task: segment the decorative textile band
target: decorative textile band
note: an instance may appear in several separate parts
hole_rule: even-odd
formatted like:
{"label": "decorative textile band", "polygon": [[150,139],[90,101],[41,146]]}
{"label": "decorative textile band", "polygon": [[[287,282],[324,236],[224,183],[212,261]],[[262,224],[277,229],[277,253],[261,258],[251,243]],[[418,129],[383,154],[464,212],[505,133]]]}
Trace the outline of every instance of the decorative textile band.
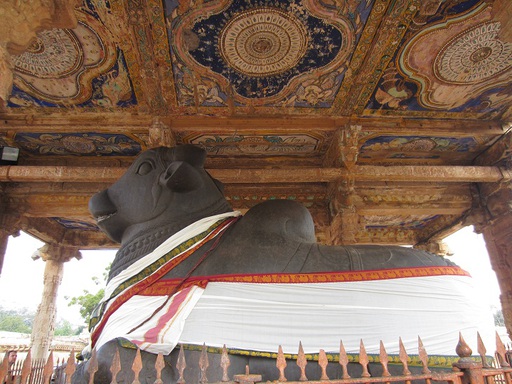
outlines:
{"label": "decorative textile band", "polygon": [[449,266],[436,266],[432,267],[419,267],[399,268],[380,270],[346,271],[313,273],[305,273],[293,274],[285,273],[263,274],[238,274],[205,276],[189,277],[185,283],[180,279],[171,279],[161,280],[140,291],[139,294],[148,296],[161,295],[170,292],[179,285],[183,288],[194,286],[205,288],[209,282],[251,283],[258,284],[293,284],[316,283],[345,282],[358,281],[385,280],[402,278],[432,276],[450,275],[457,276],[469,276],[469,273],[459,267]]}

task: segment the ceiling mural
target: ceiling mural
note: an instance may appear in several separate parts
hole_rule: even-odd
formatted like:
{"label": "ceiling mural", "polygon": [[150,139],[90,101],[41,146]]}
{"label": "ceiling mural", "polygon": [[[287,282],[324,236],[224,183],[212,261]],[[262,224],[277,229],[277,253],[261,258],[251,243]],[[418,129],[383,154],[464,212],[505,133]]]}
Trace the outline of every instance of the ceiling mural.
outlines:
{"label": "ceiling mural", "polygon": [[77,13],[78,25],[73,29],[54,29],[41,31],[25,52],[13,57],[14,71],[14,81],[9,103],[9,107],[73,107],[124,107],[136,104],[136,102],[123,53],[115,44],[93,8],[90,6]]}
{"label": "ceiling mural", "polygon": [[[279,198],[299,201],[311,210],[322,242],[416,244],[440,237],[468,220],[484,198],[476,198],[481,191],[496,192],[510,173],[512,138],[512,24],[510,0],[217,0],[195,1],[167,0],[79,0],[71,3],[58,0],[33,0],[48,11],[39,14],[36,7],[24,7],[22,12],[11,12],[20,2],[0,2],[0,14],[10,14],[0,25],[0,154],[6,146],[20,151],[17,162],[0,170],[0,209],[20,213],[12,222],[34,225],[33,233],[42,234],[55,226],[79,239],[83,229],[92,244],[113,246],[96,231],[85,203],[92,193],[106,187],[109,172],[120,173],[143,149],[192,143],[207,150],[206,168],[225,185],[226,196],[235,209],[245,211],[261,201]],[[61,178],[64,166],[86,168],[79,181]],[[47,171],[54,176],[49,182],[41,176]],[[479,166],[493,167],[479,172]]]}
{"label": "ceiling mural", "polygon": [[14,142],[19,145],[23,152],[32,155],[75,156],[135,156],[141,152],[141,144],[132,138],[125,135],[118,134],[92,133],[48,133],[20,132],[15,135]]}
{"label": "ceiling mural", "polygon": [[473,0],[469,1],[446,2],[440,5],[438,11],[427,19],[424,26],[418,31],[418,25],[413,24],[405,36],[402,47],[386,69],[369,102],[367,108],[373,112],[382,111],[402,113],[413,112],[419,117],[424,112],[438,112],[442,115],[456,114],[463,117],[499,115],[507,111],[512,95],[510,80],[512,76],[512,42],[501,39],[501,21],[493,21],[493,8],[488,3]]}
{"label": "ceiling mural", "polygon": [[260,156],[277,156],[281,155],[294,156],[307,156],[316,155],[318,152],[326,147],[326,137],[316,133],[292,134],[281,134],[269,131],[269,133],[261,135],[252,134],[236,134],[228,135],[220,133],[212,134],[206,134],[198,132],[182,135],[181,139],[183,143],[192,144],[205,148],[208,153],[212,155],[228,156],[237,155]]}
{"label": "ceiling mural", "polygon": [[[180,14],[172,10],[178,4],[166,3],[171,25],[170,41],[179,102],[184,105],[190,105],[198,101],[201,105],[226,106],[230,95],[238,106],[253,105],[304,107],[330,107],[343,78],[344,72],[359,34],[371,7],[364,1],[358,2],[348,17],[340,15],[332,4],[310,1],[281,1],[263,2],[254,0],[232,1],[221,0],[208,2],[206,8],[190,9]],[[198,100],[193,99],[196,86],[199,90]],[[204,18],[204,12],[211,16]]]}
{"label": "ceiling mural", "polygon": [[470,158],[476,155],[480,146],[474,138],[466,137],[462,138],[426,136],[405,136],[401,137],[393,136],[378,136],[365,141],[361,147],[359,156],[361,160],[371,159],[375,161],[397,159],[444,159],[448,162],[453,160],[454,153],[458,153],[464,157]]}

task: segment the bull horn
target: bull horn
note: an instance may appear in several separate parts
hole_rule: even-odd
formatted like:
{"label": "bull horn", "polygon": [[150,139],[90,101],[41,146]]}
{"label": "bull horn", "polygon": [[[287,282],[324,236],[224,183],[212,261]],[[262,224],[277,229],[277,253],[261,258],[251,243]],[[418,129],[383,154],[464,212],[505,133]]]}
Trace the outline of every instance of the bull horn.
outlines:
{"label": "bull horn", "polygon": [[168,167],[165,172],[162,173],[160,177],[160,184],[176,192],[187,192],[198,189],[203,186],[203,181],[197,169],[187,162],[181,161],[173,161]]}

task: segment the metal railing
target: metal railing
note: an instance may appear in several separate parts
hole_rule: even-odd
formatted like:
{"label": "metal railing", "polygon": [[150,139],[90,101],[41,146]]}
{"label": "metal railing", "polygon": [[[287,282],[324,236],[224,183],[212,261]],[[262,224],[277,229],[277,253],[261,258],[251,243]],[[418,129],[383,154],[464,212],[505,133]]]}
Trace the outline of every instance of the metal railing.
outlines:
{"label": "metal railing", "polygon": [[[321,350],[313,361],[307,359],[300,344],[296,358],[287,358],[279,346],[275,360],[275,365],[279,378],[271,383],[304,384],[302,383],[345,384],[387,383],[401,382],[409,384],[413,381],[429,384],[433,382],[446,382],[456,384],[512,384],[511,351],[509,345],[507,349],[497,334],[495,358],[490,362],[485,348],[479,334],[477,336],[479,357],[472,356],[472,351],[461,336],[455,350],[458,356],[451,370],[438,370],[428,366],[429,358],[421,341],[418,337],[418,357],[421,368],[412,374],[409,365],[411,360],[401,341],[398,358],[401,369],[401,374],[392,374],[388,368],[391,359],[381,341],[379,355],[374,364],[380,365],[380,376],[371,376],[369,368],[370,361],[362,340],[356,360],[360,367],[361,374],[357,377],[351,377],[348,370],[349,358],[342,344],[334,359]],[[59,361],[54,365],[53,354],[45,361],[32,361],[29,353],[24,361],[9,367],[6,357],[0,365],[0,374],[6,384],[62,384],[69,383],[77,365],[73,350],[66,361]],[[262,378],[258,373],[252,373],[247,369],[229,378],[228,373],[230,355],[224,346],[220,361],[222,376],[220,383],[245,384],[261,382]],[[209,366],[207,348],[203,346],[199,362],[200,378],[198,383],[208,383],[208,370]],[[198,384],[185,382],[184,375],[187,365],[183,346],[181,346],[176,366],[179,377],[176,383],[185,384]],[[132,384],[140,383],[139,374],[142,368],[141,350],[137,350],[131,368],[134,378]],[[163,354],[159,354],[154,365],[156,376],[155,384],[166,384],[161,380],[162,371],[165,366]],[[285,370],[289,363],[296,364],[301,373],[298,381],[288,381]],[[329,378],[327,371],[327,365],[334,360],[340,365],[341,373],[338,378]],[[94,349],[88,365],[89,382],[92,383],[97,368],[96,353]],[[121,370],[118,350],[109,369],[113,376],[112,384],[116,382],[115,377]],[[307,364],[318,364],[320,376],[311,381],[306,374]]]}

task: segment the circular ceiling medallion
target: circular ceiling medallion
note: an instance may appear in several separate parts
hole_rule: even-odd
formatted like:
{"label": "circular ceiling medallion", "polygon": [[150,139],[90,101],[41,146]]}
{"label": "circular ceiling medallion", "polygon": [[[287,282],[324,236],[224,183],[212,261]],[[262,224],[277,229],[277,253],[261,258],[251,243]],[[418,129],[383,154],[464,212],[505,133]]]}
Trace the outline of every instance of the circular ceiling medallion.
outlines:
{"label": "circular ceiling medallion", "polygon": [[440,52],[436,58],[434,68],[437,77],[441,80],[452,83],[461,84],[476,83],[490,78],[511,68],[512,64],[512,44],[498,40],[497,37],[500,27],[500,22],[494,22],[485,24],[469,30],[458,36],[454,39]]}
{"label": "circular ceiling medallion", "polygon": [[225,26],[219,35],[219,43],[221,55],[228,65],[247,76],[261,77],[275,75],[294,68],[304,56],[308,45],[308,37],[305,26],[293,13],[287,13],[275,8],[263,7],[243,12],[232,18]]}
{"label": "circular ceiling medallion", "polygon": [[35,40],[24,53],[13,57],[15,70],[24,74],[40,78],[48,79],[61,78],[77,71],[80,67],[84,59],[84,55],[79,42],[71,30],[65,29],[55,29],[39,32]]}

